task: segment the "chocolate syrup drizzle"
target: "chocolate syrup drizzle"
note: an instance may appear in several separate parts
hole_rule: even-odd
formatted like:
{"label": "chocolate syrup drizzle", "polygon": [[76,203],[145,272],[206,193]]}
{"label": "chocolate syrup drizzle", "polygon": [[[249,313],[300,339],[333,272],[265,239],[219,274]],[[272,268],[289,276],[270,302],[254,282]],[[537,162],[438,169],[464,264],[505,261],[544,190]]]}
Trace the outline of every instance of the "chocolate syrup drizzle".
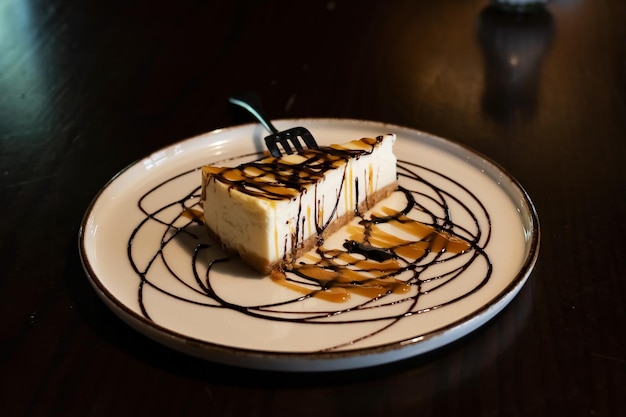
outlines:
{"label": "chocolate syrup drizzle", "polygon": [[[227,184],[230,188],[249,195],[270,200],[289,200],[296,197],[305,190],[307,185],[315,184],[322,180],[327,172],[344,164],[351,159],[357,159],[363,155],[370,154],[383,142],[383,135],[376,138],[364,138],[350,142],[353,148],[348,148],[341,145],[335,145],[303,150],[296,155],[281,157],[270,157],[233,167],[222,167],[214,165],[203,167],[203,181],[217,181]],[[293,161],[293,156],[298,160]]]}
{"label": "chocolate syrup drizzle", "polygon": [[[267,278],[279,285],[293,289],[294,297],[277,303],[253,305],[243,305],[220,297],[214,288],[212,281],[214,267],[220,263],[238,262],[223,256],[216,256],[216,245],[209,237],[203,225],[199,185],[164,205],[154,208],[150,197],[188,176],[197,176],[199,168],[168,179],[147,192],[138,201],[138,207],[146,215],[133,231],[128,241],[127,251],[129,260],[138,277],[137,297],[142,313],[146,319],[152,320],[150,312],[160,307],[146,296],[145,288],[150,287],[169,297],[208,308],[233,310],[257,319],[305,324],[309,323],[336,325],[366,322],[382,322],[378,329],[346,344],[330,346],[322,351],[332,351],[382,332],[404,318],[417,314],[422,314],[454,304],[480,290],[491,278],[492,264],[485,250],[491,238],[491,220],[484,204],[464,185],[437,171],[407,161],[398,161],[398,174],[401,186],[396,191],[403,198],[404,206],[399,210],[385,207],[368,217],[362,213],[357,213],[357,219],[348,226],[349,237],[341,247],[318,247],[285,271],[277,271]],[[472,278],[472,287],[455,293],[452,297],[433,304],[424,301],[439,290],[465,279],[468,271],[478,264],[481,276]],[[190,269],[193,273],[193,280],[173,267],[167,256],[168,246],[182,244],[188,249]],[[136,254],[141,234],[156,227],[161,230],[160,242],[150,256],[139,260]],[[295,307],[311,297],[317,297],[334,302],[334,308],[317,311]],[[172,279],[197,295],[194,299],[167,289],[176,287],[162,284]],[[348,313],[377,309],[376,315],[356,316]],[[461,225],[456,222],[457,217],[464,219]],[[400,311],[396,308],[399,304],[406,306]],[[395,231],[405,236],[400,240]]]}

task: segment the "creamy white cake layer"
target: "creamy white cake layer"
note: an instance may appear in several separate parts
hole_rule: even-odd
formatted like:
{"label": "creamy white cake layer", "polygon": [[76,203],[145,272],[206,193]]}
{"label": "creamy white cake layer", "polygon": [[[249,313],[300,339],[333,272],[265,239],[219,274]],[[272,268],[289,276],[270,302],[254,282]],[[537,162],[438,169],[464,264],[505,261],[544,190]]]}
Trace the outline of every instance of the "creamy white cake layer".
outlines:
{"label": "creamy white cake layer", "polygon": [[257,270],[266,273],[273,268],[292,261],[305,250],[309,250],[322,239],[349,221],[359,211],[365,211],[393,191],[397,183],[396,158],[392,150],[397,136],[388,134],[373,138],[365,138],[338,145],[309,150],[279,158],[271,157],[235,167],[203,167],[202,194],[205,224],[226,250],[240,255],[243,260]]}

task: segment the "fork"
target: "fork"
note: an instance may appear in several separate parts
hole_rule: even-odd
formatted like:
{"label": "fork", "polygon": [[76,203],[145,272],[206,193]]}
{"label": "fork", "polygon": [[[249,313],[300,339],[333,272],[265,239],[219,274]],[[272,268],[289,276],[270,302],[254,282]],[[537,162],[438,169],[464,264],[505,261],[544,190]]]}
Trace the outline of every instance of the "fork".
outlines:
{"label": "fork", "polygon": [[305,146],[309,148],[317,148],[318,146],[316,141],[308,129],[300,126],[291,128],[283,131],[279,131],[264,114],[260,101],[256,95],[251,93],[242,93],[229,97],[229,102],[245,109],[255,117],[270,133],[265,139],[266,146],[273,157],[280,157],[286,154],[292,154],[304,150]]}

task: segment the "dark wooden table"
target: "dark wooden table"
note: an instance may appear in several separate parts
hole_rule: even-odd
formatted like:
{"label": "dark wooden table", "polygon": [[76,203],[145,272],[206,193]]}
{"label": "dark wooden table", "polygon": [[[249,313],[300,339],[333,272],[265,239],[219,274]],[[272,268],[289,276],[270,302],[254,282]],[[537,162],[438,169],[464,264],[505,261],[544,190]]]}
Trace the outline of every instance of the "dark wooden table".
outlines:
{"label": "dark wooden table", "polygon": [[[491,12],[483,0],[299,1],[131,1],[35,0],[0,2],[0,208],[1,229],[0,414],[6,416],[218,415],[223,416],[457,415],[470,416],[618,416],[626,413],[626,113],[626,2],[619,0],[554,0],[545,13],[521,18]],[[202,361],[167,348],[135,332],[108,309],[89,284],[79,259],[77,236],[82,216],[93,197],[115,173],[155,150],[197,134],[240,123],[226,105],[229,94],[242,90],[257,90],[273,118],[326,117],[377,120],[422,130],[470,147],[498,162],[518,179],[534,200],[541,223],[541,250],[536,268],[521,292],[501,314],[469,336],[424,356],[373,368],[334,373],[297,374],[246,370]]]}

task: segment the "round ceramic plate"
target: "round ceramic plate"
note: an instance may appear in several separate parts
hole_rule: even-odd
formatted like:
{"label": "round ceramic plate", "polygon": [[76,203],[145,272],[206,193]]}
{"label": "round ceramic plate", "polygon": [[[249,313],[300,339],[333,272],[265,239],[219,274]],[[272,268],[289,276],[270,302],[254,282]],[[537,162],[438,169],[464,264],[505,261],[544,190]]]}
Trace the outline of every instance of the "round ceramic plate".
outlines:
{"label": "round ceramic plate", "polygon": [[[193,356],[225,364],[258,369],[296,371],[331,371],[378,365],[415,356],[450,343],[475,330],[499,313],[517,294],[529,276],[537,258],[539,243],[539,223],[533,204],[520,184],[497,164],[471,150],[444,139],[404,127],[367,121],[335,119],[276,120],[278,130],[300,125],[307,127],[322,146],[394,132],[397,136],[394,152],[398,158],[399,187],[412,195],[416,202],[408,216],[418,222],[435,223],[472,244],[472,248],[461,255],[413,261],[404,276],[411,290],[372,299],[356,294],[341,302],[309,297],[251,271],[241,260],[224,256],[198,220],[201,178],[200,167],[206,164],[233,165],[258,159],[263,151],[264,129],[259,125],[253,124],[217,130],[164,148],[129,166],[103,187],[86,211],[79,235],[80,255],[89,280],[106,305],[132,327],[160,343]],[[400,190],[380,204],[393,205],[395,199],[407,198]],[[341,243],[346,237],[344,227],[329,240]]]}

